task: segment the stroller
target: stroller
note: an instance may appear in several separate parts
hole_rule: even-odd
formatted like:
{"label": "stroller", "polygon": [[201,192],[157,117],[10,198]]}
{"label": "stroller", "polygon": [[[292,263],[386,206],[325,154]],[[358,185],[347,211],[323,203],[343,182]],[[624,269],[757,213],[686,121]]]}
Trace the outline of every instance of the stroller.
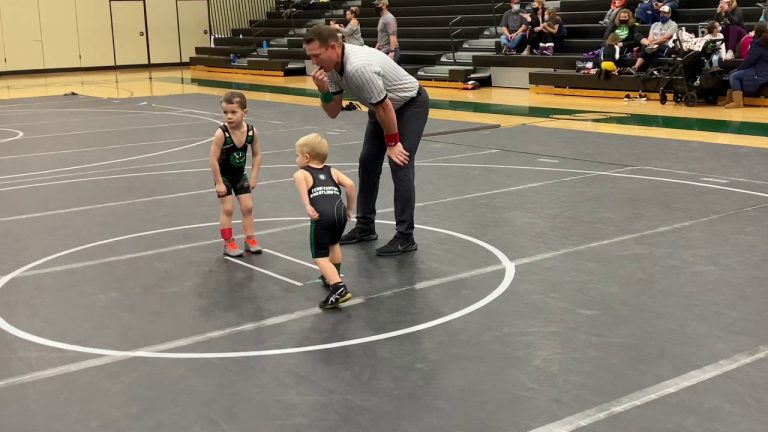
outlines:
{"label": "stroller", "polygon": [[660,60],[663,62],[649,69],[641,80],[645,91],[645,82],[654,81],[657,85],[657,90],[659,94],[659,100],[662,105],[667,104],[669,96],[671,92],[674,103],[683,103],[690,108],[697,105],[699,100],[703,99],[708,104],[716,104],[719,94],[724,92],[727,85],[725,74],[720,65],[722,61],[719,56],[722,39],[709,39],[697,38],[681,29],[673,40],[674,45],[671,52],[675,53],[672,58]]}

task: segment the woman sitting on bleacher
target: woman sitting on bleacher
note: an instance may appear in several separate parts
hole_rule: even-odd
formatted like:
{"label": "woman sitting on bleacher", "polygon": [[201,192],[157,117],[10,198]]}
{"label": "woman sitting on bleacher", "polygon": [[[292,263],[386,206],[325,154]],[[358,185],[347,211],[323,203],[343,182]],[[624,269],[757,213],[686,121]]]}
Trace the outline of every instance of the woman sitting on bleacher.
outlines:
{"label": "woman sitting on bleacher", "polygon": [[639,46],[642,36],[636,29],[636,23],[629,9],[622,9],[618,14],[605,33],[603,40],[606,41],[611,34],[616,33],[619,38],[618,46],[620,49],[620,55],[624,55],[631,54],[635,47]]}
{"label": "woman sitting on bleacher", "polygon": [[761,22],[755,27],[753,40],[747,57],[737,69],[731,72],[729,78],[731,87],[726,98],[727,103],[724,108],[738,108],[743,107],[743,97],[744,93],[751,94],[756,94],[762,86],[768,82],[768,26],[765,22]]}
{"label": "woman sitting on bleacher", "polygon": [[738,43],[746,34],[744,27],[744,23],[741,10],[737,3],[737,0],[720,0],[714,18],[722,27],[726,49],[726,59],[732,59]]}
{"label": "woman sitting on bleacher", "polygon": [[533,14],[526,14],[522,16],[529,22],[528,26],[527,45],[522,54],[525,55],[529,55],[533,49],[537,51],[542,40],[543,34],[542,36],[543,31],[542,26],[546,19],[545,8],[545,0],[534,0],[533,6],[532,8]]}
{"label": "woman sitting on bleacher", "polygon": [[361,46],[365,45],[362,37],[360,25],[357,18],[360,12],[359,8],[355,6],[348,8],[346,14],[346,18],[348,22],[346,27],[338,24],[334,21],[330,21],[330,26],[343,34],[345,43]]}
{"label": "woman sitting on bleacher", "polygon": [[538,42],[539,49],[534,51],[535,54],[542,55],[554,55],[554,43],[556,39],[562,39],[564,28],[562,20],[558,15],[556,10],[552,8],[546,9],[546,21],[539,26],[540,31],[535,33],[533,37],[536,37],[540,40],[532,42],[532,46]]}

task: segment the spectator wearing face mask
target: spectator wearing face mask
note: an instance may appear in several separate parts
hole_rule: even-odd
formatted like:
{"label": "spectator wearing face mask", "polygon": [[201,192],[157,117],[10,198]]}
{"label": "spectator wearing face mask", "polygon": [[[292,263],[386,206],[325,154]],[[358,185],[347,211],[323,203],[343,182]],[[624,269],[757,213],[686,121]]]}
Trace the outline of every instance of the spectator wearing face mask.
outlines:
{"label": "spectator wearing face mask", "polygon": [[661,9],[666,6],[673,14],[678,8],[677,0],[647,0],[649,1],[639,4],[635,11],[635,16],[637,21],[643,24],[652,24],[660,21],[661,17]]}
{"label": "spectator wearing face mask", "polygon": [[612,34],[616,34],[619,38],[618,45],[621,55],[625,55],[632,52],[635,47],[639,46],[642,36],[636,29],[636,23],[629,9],[622,9],[611,24],[604,35],[604,42]]}
{"label": "spectator wearing face mask", "polygon": [[528,22],[523,16],[520,11],[520,0],[510,0],[511,9],[505,12],[501,21],[501,26],[503,34],[500,38],[502,49],[502,54],[514,54],[517,49],[525,39],[528,28]]}
{"label": "spectator wearing face mask", "polygon": [[[709,40],[723,40],[724,36],[721,32],[721,25],[716,21],[710,21],[707,25],[707,33],[704,37],[704,39]],[[720,58],[725,58],[726,54],[726,49],[724,43],[720,43]]]}
{"label": "spectator wearing face mask", "polygon": [[528,42],[526,47],[522,54],[525,55],[529,55],[532,50],[537,50],[542,39],[543,33],[542,24],[546,21],[545,6],[545,0],[534,0],[532,10],[532,14],[523,15],[528,22]]}
{"label": "spectator wearing face mask", "polygon": [[400,51],[397,36],[397,21],[394,16],[390,13],[388,8],[389,4],[389,0],[377,0],[373,2],[374,7],[379,11],[380,19],[377,26],[378,36],[376,48],[386,54],[397,63],[399,61]]}
{"label": "spectator wearing face mask", "polygon": [[677,24],[671,18],[671,9],[665,5],[660,8],[660,21],[651,26],[648,37],[641,39],[640,43],[643,48],[641,51],[641,57],[637,59],[636,64],[630,70],[634,73],[638,71],[643,67],[645,63],[666,55],[672,39],[677,32],[678,28]]}

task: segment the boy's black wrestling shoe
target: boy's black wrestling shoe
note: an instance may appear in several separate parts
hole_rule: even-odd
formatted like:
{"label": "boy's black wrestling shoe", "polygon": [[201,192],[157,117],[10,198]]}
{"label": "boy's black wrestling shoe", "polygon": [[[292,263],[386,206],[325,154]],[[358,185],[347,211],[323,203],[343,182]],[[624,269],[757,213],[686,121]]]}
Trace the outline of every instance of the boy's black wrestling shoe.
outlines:
{"label": "boy's black wrestling shoe", "polygon": [[342,303],[346,302],[352,298],[352,296],[343,282],[332,285],[331,287],[331,291],[327,297],[323,301],[318,304],[321,309],[328,309],[336,307]]}
{"label": "boy's black wrestling shoe", "polygon": [[356,244],[354,243],[377,240],[378,236],[374,229],[367,229],[356,227],[341,237],[340,242],[341,245]]}
{"label": "boy's black wrestling shoe", "polygon": [[416,251],[418,248],[416,242],[412,239],[406,240],[395,236],[385,245],[376,249],[376,254],[380,256],[395,256],[403,254],[401,253]]}

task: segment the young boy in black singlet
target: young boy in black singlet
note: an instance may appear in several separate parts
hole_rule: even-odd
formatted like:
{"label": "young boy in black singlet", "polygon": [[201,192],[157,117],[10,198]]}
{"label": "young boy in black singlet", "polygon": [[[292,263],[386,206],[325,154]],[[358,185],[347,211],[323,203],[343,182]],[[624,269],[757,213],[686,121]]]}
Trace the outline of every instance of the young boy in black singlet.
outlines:
{"label": "young boy in black singlet", "polygon": [[[322,273],[321,280],[330,291],[328,295],[318,306],[323,309],[332,308],[349,300],[352,296],[340,276],[340,270],[342,259],[340,241],[347,221],[354,213],[356,195],[354,183],[340,171],[325,164],[328,154],[328,142],[318,134],[311,134],[301,138],[296,144],[297,165],[300,169],[293,175],[302,202],[311,220],[310,233],[310,245],[312,257]],[[342,200],[340,187],[344,188],[346,194],[348,206]]]}
{"label": "young boy in black singlet", "polygon": [[[232,229],[232,219],[234,208],[233,194],[237,197],[242,215],[242,223],[245,233],[244,248],[255,255],[262,252],[255,235],[253,215],[253,204],[251,192],[256,186],[261,159],[258,135],[253,126],[243,121],[248,111],[246,97],[240,92],[229,92],[224,95],[221,101],[225,122],[215,133],[209,157],[215,184],[215,188],[220,204],[220,231],[224,244],[224,255],[235,257],[244,255],[244,251],[239,248],[234,239]],[[252,167],[250,178],[244,173],[249,145],[251,147]]]}

